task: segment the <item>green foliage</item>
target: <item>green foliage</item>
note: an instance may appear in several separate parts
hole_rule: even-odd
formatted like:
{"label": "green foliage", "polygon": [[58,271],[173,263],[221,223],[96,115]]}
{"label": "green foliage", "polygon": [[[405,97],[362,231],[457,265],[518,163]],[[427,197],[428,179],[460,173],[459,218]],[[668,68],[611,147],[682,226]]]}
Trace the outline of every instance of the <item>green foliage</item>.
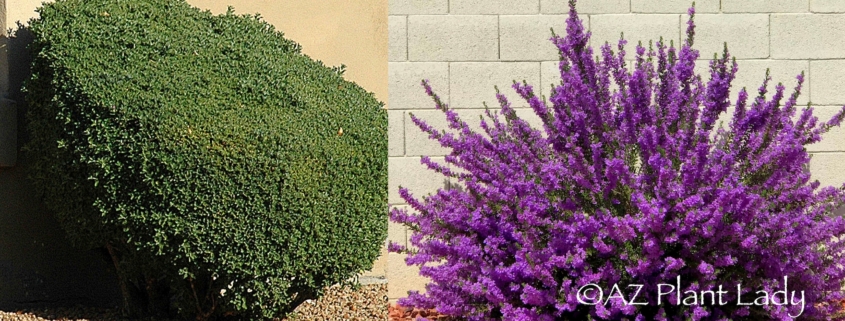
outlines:
{"label": "green foliage", "polygon": [[[301,53],[299,47],[257,16],[211,15],[178,0],[60,0],[40,8],[40,18],[30,22],[34,34],[32,76],[26,84],[31,140],[26,148],[34,163],[32,177],[74,243],[86,247],[111,246],[124,284],[145,303],[173,301],[179,313],[205,318],[231,314],[243,318],[270,318],[285,314],[304,300],[314,298],[324,286],[341,281],[371,267],[386,236],[387,125],[386,112],[372,94],[342,78],[342,68],[329,68]],[[147,284],[164,284],[164,292],[145,289]]]}

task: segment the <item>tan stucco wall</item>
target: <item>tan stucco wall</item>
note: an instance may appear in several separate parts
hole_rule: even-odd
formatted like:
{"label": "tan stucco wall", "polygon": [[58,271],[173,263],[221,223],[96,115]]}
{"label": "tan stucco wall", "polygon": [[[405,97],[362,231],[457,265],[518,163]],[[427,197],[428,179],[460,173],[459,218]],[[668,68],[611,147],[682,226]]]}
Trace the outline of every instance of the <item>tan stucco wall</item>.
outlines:
{"label": "tan stucco wall", "polygon": [[[260,13],[263,18],[284,33],[286,37],[301,44],[304,53],[331,66],[343,64],[347,65],[346,78],[357,83],[374,94],[378,100],[386,102],[387,98],[387,0],[242,0],[238,1],[226,0],[189,0],[189,4],[218,13],[224,13],[228,6],[233,6],[236,13]],[[35,9],[41,4],[42,0],[6,0],[6,25],[3,30],[14,27],[16,21],[25,22],[36,15]]]}
{"label": "tan stucco wall", "polygon": [[6,14],[5,19],[6,23],[4,30],[14,27],[18,21],[25,23],[32,17],[36,16],[35,9],[43,2],[39,0],[5,0],[5,10]]}
{"label": "tan stucco wall", "polygon": [[[263,18],[284,33],[286,37],[301,44],[304,53],[331,66],[343,64],[347,65],[346,78],[357,83],[367,90],[372,91],[379,100],[387,102],[387,0],[241,0],[234,5],[235,13],[260,13]],[[203,9],[208,9],[215,13],[223,13],[233,1],[209,0],[187,0],[193,5]]]}
{"label": "tan stucco wall", "polygon": [[[109,305],[108,298],[118,298],[115,284],[106,270],[110,267],[101,263],[95,253],[80,252],[69,246],[51,213],[43,207],[25,178],[27,161],[20,157],[14,167],[0,167],[0,309],[14,307],[20,300],[44,304],[49,301],[59,304],[77,303],[73,298],[85,297],[89,301]],[[387,69],[388,41],[387,32],[388,0],[188,0],[189,4],[218,13],[224,13],[231,4],[238,14],[259,14],[289,38],[301,44],[305,54],[330,66],[346,65],[345,78],[374,93],[377,99],[387,103]],[[19,87],[22,80],[26,78],[27,62],[24,48],[27,37],[8,38],[0,31],[0,96],[20,100]],[[42,0],[0,0],[0,26],[4,30],[15,27],[18,21],[25,23],[36,15],[35,9],[41,5]],[[384,250],[383,256],[375,262],[373,270],[362,275],[367,282],[383,282],[386,274],[387,254]],[[17,124],[22,127],[22,105],[18,103]],[[11,59],[3,60],[5,50],[9,51]],[[6,76],[13,80],[7,85]],[[0,141],[0,150],[5,148]],[[4,47],[7,42],[13,46]],[[4,106],[0,98],[0,108]]]}

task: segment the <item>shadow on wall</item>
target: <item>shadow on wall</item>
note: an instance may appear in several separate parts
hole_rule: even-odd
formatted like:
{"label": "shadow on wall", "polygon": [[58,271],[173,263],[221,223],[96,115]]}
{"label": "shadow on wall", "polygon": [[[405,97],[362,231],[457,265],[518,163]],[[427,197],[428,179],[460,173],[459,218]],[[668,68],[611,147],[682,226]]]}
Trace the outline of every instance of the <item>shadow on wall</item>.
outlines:
{"label": "shadow on wall", "polygon": [[16,166],[0,168],[0,310],[69,306],[80,304],[95,307],[113,307],[119,304],[120,295],[113,269],[98,251],[92,250],[86,251],[72,247],[52,213],[45,208],[27,177],[28,162],[24,153],[20,152],[20,148],[27,140],[27,130],[25,124],[26,107],[20,90],[23,82],[29,75],[29,57],[26,47],[32,40],[32,34],[20,26],[8,37],[0,35],[0,50],[7,50],[8,60],[0,60],[0,73],[8,71],[7,98],[17,102],[18,154]]}

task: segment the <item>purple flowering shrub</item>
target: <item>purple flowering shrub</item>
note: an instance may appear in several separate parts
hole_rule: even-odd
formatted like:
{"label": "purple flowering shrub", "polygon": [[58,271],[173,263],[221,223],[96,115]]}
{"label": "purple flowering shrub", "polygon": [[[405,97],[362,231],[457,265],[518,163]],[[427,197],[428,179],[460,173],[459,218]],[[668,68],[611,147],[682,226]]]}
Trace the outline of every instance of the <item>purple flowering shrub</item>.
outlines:
{"label": "purple flowering shrub", "polygon": [[[794,92],[786,98],[784,85],[779,84],[771,98],[767,98],[768,75],[754,98],[742,88],[735,103],[730,102],[730,88],[738,67],[727,52],[711,61],[709,81],[693,72],[698,53],[693,48],[695,10],[691,9],[686,38],[679,50],[661,41],[647,49],[637,45],[634,66],[626,66],[623,39],[615,51],[606,43],[596,58],[571,0],[566,35],[551,38],[560,53],[560,81],[547,101],[537,95],[529,84],[514,83],[513,88],[543,121],[542,129],[534,129],[516,115],[509,101],[499,92],[500,113],[488,111],[479,124],[484,133],[474,131],[423,82],[424,88],[447,117],[450,131],[439,131],[414,116],[412,121],[451,152],[441,164],[423,156],[422,163],[455,181],[454,186],[419,199],[400,187],[400,194],[413,210],[392,209],[390,218],[411,228],[410,249],[392,243],[389,250],[407,254],[406,263],[420,266],[420,274],[431,279],[425,294],[411,292],[401,305],[430,309],[471,320],[664,320],[793,319],[826,319],[836,312],[844,274],[843,241],[835,237],[845,233],[845,219],[830,214],[845,201],[845,188],[823,187],[810,179],[808,145],[820,141],[821,135],[843,120],[845,108],[827,123],[817,121],[809,105],[797,114],[796,101],[805,78],[799,74]],[[774,298],[767,304],[741,305],[737,302],[754,301],[762,290],[770,293],[788,288],[793,302]],[[579,290],[590,283],[603,288],[603,300],[596,304],[579,303]],[[718,302],[703,294],[696,304],[688,304],[689,294],[720,290],[725,289]],[[734,104],[734,113],[727,127],[716,124],[718,117]],[[675,284],[680,277],[681,289],[668,294],[659,284]],[[804,304],[795,303],[803,290]],[[596,290],[584,299],[599,298]]]}

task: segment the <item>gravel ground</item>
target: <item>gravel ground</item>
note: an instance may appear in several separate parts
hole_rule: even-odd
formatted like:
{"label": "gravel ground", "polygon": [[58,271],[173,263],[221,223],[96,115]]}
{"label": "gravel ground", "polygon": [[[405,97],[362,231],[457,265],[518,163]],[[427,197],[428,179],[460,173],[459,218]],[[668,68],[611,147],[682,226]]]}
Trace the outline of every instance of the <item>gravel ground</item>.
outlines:
{"label": "gravel ground", "polygon": [[[118,309],[113,309],[91,308],[80,306],[65,308],[55,308],[51,309],[47,308],[37,310],[8,312],[0,311],[0,321],[33,321],[56,320],[66,321],[67,320],[90,321],[130,321],[130,320],[121,317]],[[150,318],[145,319],[132,319],[131,321],[164,321],[166,320],[157,320]]]}
{"label": "gravel ground", "polygon": [[288,321],[308,321],[312,320],[341,321],[386,321],[388,317],[388,300],[386,284],[373,284],[369,285],[362,285],[356,292],[349,287],[333,286],[327,289],[323,297],[316,301],[303,303],[295,311],[296,315],[289,318]]}
{"label": "gravel ground", "polygon": [[[371,284],[361,286],[357,291],[349,287],[333,286],[328,288],[323,296],[318,300],[302,304],[295,310],[295,314],[281,321],[388,321],[388,307],[387,288],[386,284]],[[121,318],[119,311],[115,309],[100,309],[77,306],[69,308],[41,309],[29,311],[16,311],[8,312],[0,311],[0,321],[44,321],[48,320],[75,321],[166,321],[151,319],[129,319]]]}

